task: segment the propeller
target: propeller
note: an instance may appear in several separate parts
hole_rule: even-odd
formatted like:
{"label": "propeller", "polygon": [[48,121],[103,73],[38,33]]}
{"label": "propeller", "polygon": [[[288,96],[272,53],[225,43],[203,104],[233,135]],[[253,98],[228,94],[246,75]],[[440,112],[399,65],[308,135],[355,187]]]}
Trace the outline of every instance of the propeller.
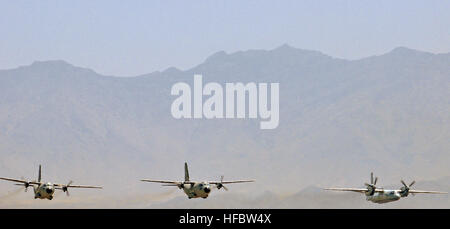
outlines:
{"label": "propeller", "polygon": [[219,183],[215,186],[217,186],[217,190],[218,189],[224,188],[224,190],[228,191],[228,188],[227,188],[222,184],[224,176],[221,176],[220,183]]}
{"label": "propeller", "polygon": [[26,191],[27,193],[27,190],[30,185],[29,183],[23,183],[19,184],[14,184],[18,186],[22,186],[25,188],[23,188],[25,193]]}
{"label": "propeller", "polygon": [[[16,184],[19,185],[23,185],[25,188],[25,190],[23,191],[27,192],[29,185],[30,187],[30,182],[28,182],[21,184]],[[21,177],[22,180],[27,180],[25,178]]]}
{"label": "propeller", "polygon": [[408,186],[402,179],[401,182],[403,185],[404,186],[400,188],[400,195],[403,197],[407,197],[409,194],[410,187],[415,184],[415,181],[412,181]]}
{"label": "propeller", "polygon": [[367,186],[366,196],[370,196],[374,195],[376,189],[376,185],[378,178],[379,177],[375,177],[375,178],[374,180],[373,173],[372,171],[371,174],[370,184],[366,183],[365,184],[366,188]]}
{"label": "propeller", "polygon": [[72,181],[68,181],[70,182],[66,185],[62,187],[63,192],[65,192],[67,196],[71,196],[70,195],[68,191],[68,187],[74,182]]}

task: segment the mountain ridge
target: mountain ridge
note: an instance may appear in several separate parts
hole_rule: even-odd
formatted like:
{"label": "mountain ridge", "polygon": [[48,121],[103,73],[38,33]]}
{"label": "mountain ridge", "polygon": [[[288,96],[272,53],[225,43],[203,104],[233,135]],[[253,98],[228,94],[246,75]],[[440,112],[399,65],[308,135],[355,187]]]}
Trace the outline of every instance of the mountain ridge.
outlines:
{"label": "mountain ridge", "polygon": [[242,55],[251,57],[253,53],[260,53],[273,54],[277,52],[287,52],[305,55],[309,54],[317,57],[321,57],[350,62],[355,62],[367,59],[393,55],[408,55],[415,54],[433,56],[450,56],[450,52],[444,53],[435,53],[424,51],[422,51],[402,46],[395,47],[390,51],[380,55],[373,55],[353,60],[349,60],[330,56],[319,51],[296,48],[286,43],[275,48],[267,50],[263,49],[252,49],[244,51],[238,51],[230,53],[223,51],[218,51],[206,57],[205,61],[185,70],[181,70],[176,67],[170,67],[162,71],[156,71],[149,73],[140,74],[135,76],[126,76],[128,77],[109,75],[105,75],[98,73],[92,68],[77,66],[61,59],[45,60],[37,60],[28,65],[21,65],[17,67],[4,69],[0,69],[0,71],[6,71],[24,68],[37,67],[55,67],[78,68],[93,72],[99,75],[120,78],[135,78],[158,74],[169,74],[183,72],[189,72],[204,64],[205,64],[226,58],[231,58]]}

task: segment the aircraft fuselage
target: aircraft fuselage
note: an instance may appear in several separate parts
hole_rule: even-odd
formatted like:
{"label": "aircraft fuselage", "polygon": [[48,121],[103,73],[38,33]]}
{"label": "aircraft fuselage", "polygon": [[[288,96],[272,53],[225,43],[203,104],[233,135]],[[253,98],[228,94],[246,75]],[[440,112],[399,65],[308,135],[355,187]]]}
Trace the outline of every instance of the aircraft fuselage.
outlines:
{"label": "aircraft fuselage", "polygon": [[381,204],[396,201],[400,199],[401,197],[401,196],[398,191],[392,190],[384,190],[383,192],[379,192],[373,193],[375,194],[371,196],[367,196],[366,199],[368,201],[372,201],[370,202]]}
{"label": "aircraft fuselage", "polygon": [[189,184],[184,184],[183,186],[183,190],[188,197],[189,199],[194,198],[207,198],[209,195],[211,191],[211,186],[209,183],[205,182],[195,182],[197,183]]}
{"label": "aircraft fuselage", "polygon": [[44,183],[38,186],[34,186],[35,199],[47,199],[52,200],[55,192],[55,188],[53,184],[51,183]]}

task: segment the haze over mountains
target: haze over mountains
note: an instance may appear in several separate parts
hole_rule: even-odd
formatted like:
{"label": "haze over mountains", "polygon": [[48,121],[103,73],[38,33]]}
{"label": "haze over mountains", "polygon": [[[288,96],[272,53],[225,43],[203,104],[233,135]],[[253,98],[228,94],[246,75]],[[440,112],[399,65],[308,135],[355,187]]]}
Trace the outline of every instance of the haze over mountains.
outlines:
{"label": "haze over mountains", "polygon": [[[380,185],[400,185],[399,179],[419,181],[415,189],[439,188],[449,191],[450,183],[450,54],[433,54],[402,47],[385,54],[352,61],[330,57],[319,52],[299,49],[284,45],[272,50],[251,50],[233,53],[217,52],[197,66],[185,71],[174,68],[139,76],[124,78],[100,75],[93,70],[77,67],[63,61],[37,61],[30,65],[7,70],[0,70],[0,176],[36,178],[38,164],[43,164],[44,180],[65,183],[72,179],[77,184],[104,184],[104,191],[73,191],[71,199],[84,197],[93,202],[74,205],[61,195],[50,203],[31,201],[33,207],[49,206],[64,207],[76,206],[119,207],[220,207],[220,198],[227,197],[228,207],[373,207],[360,195],[353,195],[317,192],[323,204],[314,204],[299,191],[309,187],[345,186],[358,187],[368,180],[371,170],[380,178]],[[256,82],[280,82],[280,125],[274,130],[259,130],[259,120],[173,119],[169,109],[175,97],[170,94],[171,86],[178,81],[193,85],[193,74],[203,74],[203,82]],[[175,200],[154,204],[154,199],[143,195],[160,192],[162,197],[167,190],[155,184],[140,184],[140,178],[183,179],[183,161],[189,162],[192,180],[217,180],[222,174],[227,179],[257,179],[256,183],[230,186],[230,193],[224,194],[215,192],[206,200],[186,202]],[[450,207],[449,198],[417,195],[413,201],[391,205],[391,207]],[[115,205],[107,204],[101,195],[122,197]],[[0,207],[14,207],[12,200],[2,199],[0,193]],[[9,183],[0,182],[1,193],[15,189]],[[12,199],[32,200],[32,193],[26,193]],[[361,199],[354,205],[344,205],[341,200]],[[283,202],[276,201],[281,195],[290,198]],[[242,201],[252,195],[254,200]],[[142,197],[138,202],[133,196]]]}

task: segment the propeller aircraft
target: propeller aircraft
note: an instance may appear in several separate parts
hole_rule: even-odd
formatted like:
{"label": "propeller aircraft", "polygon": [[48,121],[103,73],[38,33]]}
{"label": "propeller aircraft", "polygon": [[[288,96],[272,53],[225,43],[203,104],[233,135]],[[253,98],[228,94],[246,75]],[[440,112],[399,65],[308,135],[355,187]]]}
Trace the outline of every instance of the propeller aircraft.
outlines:
{"label": "propeller aircraft", "polygon": [[362,193],[366,195],[366,200],[375,203],[381,204],[395,201],[399,200],[403,197],[407,197],[410,194],[420,194],[418,193],[425,194],[447,194],[447,192],[430,191],[414,190],[410,189],[415,183],[415,181],[411,182],[408,186],[402,179],[401,182],[403,186],[399,189],[395,190],[389,190],[382,188],[377,188],[376,185],[378,178],[377,176],[374,180],[373,173],[371,173],[371,179],[370,184],[365,183],[366,188],[325,188],[325,190],[338,191],[348,191]]}
{"label": "propeller aircraft", "polygon": [[165,186],[174,186],[180,188],[178,189],[183,189],[184,193],[188,196],[189,199],[194,198],[202,198],[206,199],[209,195],[213,187],[220,189],[222,188],[228,192],[228,188],[223,185],[226,184],[255,182],[252,180],[226,181],[222,181],[224,177],[222,175],[220,181],[215,181],[209,182],[207,181],[203,182],[199,182],[191,181],[189,177],[188,166],[185,162],[185,180],[180,182],[176,181],[153,180],[144,179],[140,181],[146,182],[161,183]]}
{"label": "propeller aircraft", "polygon": [[6,178],[0,177],[1,180],[11,181],[12,182],[16,182],[15,186],[16,185],[25,187],[25,192],[27,192],[29,186],[33,187],[34,192],[35,196],[33,197],[36,199],[45,199],[52,200],[54,196],[55,190],[61,190],[66,193],[67,196],[69,196],[68,188],[81,188],[100,189],[103,187],[93,186],[72,185],[73,182],[71,181],[64,185],[62,184],[56,184],[41,182],[41,165],[39,165],[38,181],[28,181],[24,179],[16,179]]}

